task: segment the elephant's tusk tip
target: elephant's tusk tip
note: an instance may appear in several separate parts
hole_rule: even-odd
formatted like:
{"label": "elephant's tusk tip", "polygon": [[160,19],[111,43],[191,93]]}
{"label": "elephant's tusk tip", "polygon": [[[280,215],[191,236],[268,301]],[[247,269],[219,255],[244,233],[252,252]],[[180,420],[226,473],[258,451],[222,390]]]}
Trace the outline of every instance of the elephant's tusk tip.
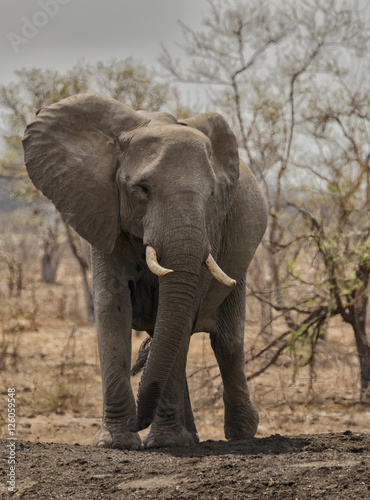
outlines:
{"label": "elephant's tusk tip", "polygon": [[174,272],[172,269],[165,268],[163,267],[158,263],[157,256],[156,252],[154,248],[148,245],[146,248],[146,261],[149,268],[152,273],[160,277],[162,277]]}
{"label": "elephant's tusk tip", "polygon": [[163,271],[163,275],[162,273],[161,276],[165,276],[174,272],[175,271],[171,269],[167,269],[164,273]]}
{"label": "elephant's tusk tip", "polygon": [[213,258],[211,254],[210,253],[206,261],[206,265],[211,274],[215,277],[214,278],[218,280],[219,282],[228,287],[233,287],[237,284],[236,280],[231,278],[225,273],[222,270],[218,265]]}

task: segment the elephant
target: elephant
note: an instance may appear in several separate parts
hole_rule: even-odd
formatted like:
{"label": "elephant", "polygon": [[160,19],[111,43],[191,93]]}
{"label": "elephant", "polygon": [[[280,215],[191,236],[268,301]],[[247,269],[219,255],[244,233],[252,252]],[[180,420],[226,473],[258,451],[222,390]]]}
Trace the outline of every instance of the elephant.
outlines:
{"label": "elephant", "polygon": [[[93,445],[124,449],[139,449],[142,445],[138,432],[151,426],[143,447],[188,446],[199,441],[191,405],[186,376],[186,364],[191,334],[198,332],[208,332],[223,382],[224,428],[226,439],[242,439],[255,436],[258,425],[258,412],[251,400],[245,376],[244,337],[247,269],[265,231],[267,222],[267,204],[257,180],[247,165],[240,159],[236,137],[225,119],[219,113],[207,112],[179,120],[165,112],[135,111],[119,101],[93,93],[71,96],[40,110],[26,129],[23,141],[26,168],[33,183],[55,206],[90,248],[96,322],[103,391],[103,413],[101,427],[93,440]],[[132,329],[147,331],[152,338],[150,352],[140,383],[136,403],[130,383]]]}

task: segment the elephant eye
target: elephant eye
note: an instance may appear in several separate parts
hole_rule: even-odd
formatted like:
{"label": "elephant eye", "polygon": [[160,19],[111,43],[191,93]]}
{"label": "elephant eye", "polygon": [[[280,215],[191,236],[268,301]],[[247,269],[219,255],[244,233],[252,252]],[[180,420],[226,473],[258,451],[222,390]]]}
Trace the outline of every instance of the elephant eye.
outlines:
{"label": "elephant eye", "polygon": [[143,184],[138,184],[137,187],[140,191],[142,193],[146,196],[148,197],[150,193],[149,187],[147,185]]}

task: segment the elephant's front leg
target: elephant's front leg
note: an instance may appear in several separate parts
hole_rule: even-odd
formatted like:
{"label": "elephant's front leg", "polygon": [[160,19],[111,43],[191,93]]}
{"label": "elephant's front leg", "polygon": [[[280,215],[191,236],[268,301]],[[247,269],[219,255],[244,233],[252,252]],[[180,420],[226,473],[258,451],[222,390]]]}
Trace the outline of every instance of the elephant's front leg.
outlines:
{"label": "elephant's front leg", "polygon": [[224,425],[226,439],[240,439],[252,437],[256,434],[259,421],[258,411],[251,401],[245,374],[244,345],[245,301],[246,297],[245,288],[245,281],[242,279],[220,307],[217,319],[218,333],[211,335],[211,343],[219,365],[224,387],[225,420]]}
{"label": "elephant's front leg", "polygon": [[199,441],[194,421],[188,392],[185,372],[186,364],[186,359],[179,353],[175,359],[175,363],[157,407],[156,414],[149,433],[144,442],[145,448],[154,448],[170,446],[182,446],[193,445]]}
{"label": "elephant's front leg", "polygon": [[127,421],[130,416],[135,413],[135,402],[130,383],[131,347],[131,334],[132,312],[129,288],[122,274],[115,271],[112,257],[93,250],[92,255],[92,262],[94,286],[95,312],[97,325],[99,352],[103,390],[103,424],[93,440],[93,445],[107,447],[125,449],[138,449],[142,445],[138,434],[130,432],[127,427]]}

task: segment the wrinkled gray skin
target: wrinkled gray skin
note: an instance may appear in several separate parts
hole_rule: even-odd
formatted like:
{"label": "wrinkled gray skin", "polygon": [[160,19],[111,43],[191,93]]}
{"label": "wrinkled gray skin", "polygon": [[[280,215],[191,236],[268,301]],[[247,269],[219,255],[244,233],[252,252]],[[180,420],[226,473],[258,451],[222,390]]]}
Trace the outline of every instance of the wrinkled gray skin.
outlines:
{"label": "wrinkled gray skin", "polygon": [[[190,445],[198,440],[186,384],[185,367],[191,333],[204,331],[209,332],[224,384],[225,434],[227,439],[239,439],[254,436],[258,425],[258,413],[250,399],[244,369],[245,284],[247,268],[265,231],[267,216],[265,200],[253,174],[239,158],[235,136],[224,119],[216,113],[199,114],[180,123],[166,113],[138,113],[117,101],[92,94],[83,94],[68,98],[40,111],[34,121],[27,127],[24,139],[25,161],[31,180],[55,205],[64,217],[91,246],[94,293],[104,400],[102,427],[94,438],[94,444],[99,446],[136,449],[141,445],[137,431],[152,425],[144,446]],[[136,408],[130,384],[131,328],[147,331],[153,338],[150,356],[141,380]],[[237,286],[230,288],[216,281],[204,265],[209,252],[227,275],[236,280]],[[175,272],[159,278],[151,273],[145,261],[145,248],[148,244],[156,250],[159,263]]]}

